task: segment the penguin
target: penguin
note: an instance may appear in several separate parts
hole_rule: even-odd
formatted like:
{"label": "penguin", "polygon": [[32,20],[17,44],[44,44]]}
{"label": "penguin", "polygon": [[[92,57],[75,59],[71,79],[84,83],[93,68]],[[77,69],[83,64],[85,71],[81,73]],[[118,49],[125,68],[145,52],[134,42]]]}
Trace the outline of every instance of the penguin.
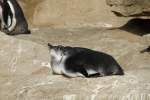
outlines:
{"label": "penguin", "polygon": [[0,13],[1,27],[1,31],[2,31],[9,35],[25,34],[30,34],[30,30],[28,28],[28,24],[26,20],[23,12],[20,6],[16,0],[1,0],[0,3]]}
{"label": "penguin", "polygon": [[5,23],[3,17],[4,19],[3,14],[3,6],[4,8],[3,4],[4,6],[4,1],[2,0],[0,0],[0,30],[4,29]]}
{"label": "penguin", "polygon": [[150,45],[149,47],[139,52],[142,53],[149,52],[150,54]]}
{"label": "penguin", "polygon": [[114,75],[124,75],[124,72],[120,65],[117,62],[112,56],[105,53],[93,50],[86,48],[79,47],[61,46],[63,45],[54,46],[49,43],[48,42],[49,51],[50,49],[51,62],[50,62],[52,69],[53,73],[56,74],[63,75],[70,78],[77,77],[84,77],[88,78],[93,77],[98,77]]}

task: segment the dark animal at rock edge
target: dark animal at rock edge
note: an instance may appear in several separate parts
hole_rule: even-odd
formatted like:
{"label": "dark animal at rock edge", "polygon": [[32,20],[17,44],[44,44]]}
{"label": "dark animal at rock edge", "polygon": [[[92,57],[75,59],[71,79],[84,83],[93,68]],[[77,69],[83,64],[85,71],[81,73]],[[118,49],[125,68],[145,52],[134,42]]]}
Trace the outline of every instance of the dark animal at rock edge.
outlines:
{"label": "dark animal at rock edge", "polygon": [[9,35],[25,34],[29,34],[30,32],[30,30],[28,28],[28,24],[26,20],[23,12],[20,6],[16,0],[0,0],[0,22],[1,22],[0,26],[0,30],[5,33]]}
{"label": "dark animal at rock edge", "polygon": [[150,45],[149,47],[139,52],[143,53],[148,52],[150,53]]}
{"label": "dark animal at rock edge", "polygon": [[61,74],[68,77],[95,77],[115,75],[124,75],[124,71],[123,70],[117,62],[112,56],[105,53],[100,52],[92,50],[85,48],[77,47],[63,46],[59,45],[57,46],[53,46],[50,44],[48,44],[48,46],[50,50],[51,62],[51,66],[54,74]]}

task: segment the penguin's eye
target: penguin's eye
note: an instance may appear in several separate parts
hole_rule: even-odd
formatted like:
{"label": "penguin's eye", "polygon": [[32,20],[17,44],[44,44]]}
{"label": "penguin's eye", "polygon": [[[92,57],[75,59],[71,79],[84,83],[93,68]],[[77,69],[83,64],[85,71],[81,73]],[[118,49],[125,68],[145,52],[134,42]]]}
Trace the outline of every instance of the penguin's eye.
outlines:
{"label": "penguin's eye", "polygon": [[64,55],[67,55],[68,53],[67,49],[66,51],[65,49],[63,52]]}
{"label": "penguin's eye", "polygon": [[55,52],[56,51],[60,50],[60,48],[58,47],[54,47]]}

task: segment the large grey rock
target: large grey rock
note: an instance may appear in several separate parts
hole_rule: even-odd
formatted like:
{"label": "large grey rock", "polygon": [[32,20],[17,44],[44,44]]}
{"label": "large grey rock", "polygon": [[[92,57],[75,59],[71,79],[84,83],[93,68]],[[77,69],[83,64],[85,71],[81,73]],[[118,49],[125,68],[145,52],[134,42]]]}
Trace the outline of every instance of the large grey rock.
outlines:
{"label": "large grey rock", "polygon": [[[103,30],[90,28],[80,29],[72,29],[33,29],[31,35],[22,35],[15,37],[10,37],[1,33],[0,36],[0,44],[1,48],[0,57],[0,100],[137,100],[150,100],[150,66],[150,56],[148,53],[140,54],[139,51],[146,47],[144,43],[143,44],[142,38],[124,31],[116,30],[105,31]],[[86,47],[100,51],[106,52],[114,56],[120,64],[125,71],[125,76],[113,76],[94,78],[74,78],[72,79],[66,78],[60,75],[52,75],[49,66],[49,57],[48,50],[46,46],[47,42],[58,45],[60,44],[74,46],[79,46]]]}
{"label": "large grey rock", "polygon": [[117,14],[117,15],[126,16],[149,16],[150,14],[150,1],[148,0],[106,0],[107,3],[110,7],[111,5],[111,10]]}

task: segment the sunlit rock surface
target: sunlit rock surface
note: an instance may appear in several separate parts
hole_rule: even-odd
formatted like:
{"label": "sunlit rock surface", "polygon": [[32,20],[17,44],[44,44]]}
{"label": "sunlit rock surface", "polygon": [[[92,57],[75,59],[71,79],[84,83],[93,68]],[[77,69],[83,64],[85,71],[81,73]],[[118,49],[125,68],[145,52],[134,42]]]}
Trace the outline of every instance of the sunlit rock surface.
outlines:
{"label": "sunlit rock surface", "polygon": [[[141,54],[140,51],[144,49],[149,45],[150,39],[149,32],[144,29],[139,30],[140,25],[137,28],[137,24],[132,25],[132,21],[126,24],[125,23],[129,20],[128,18],[116,17],[111,11],[111,10],[104,0],[89,0],[85,1],[81,0],[18,0],[22,7],[26,17],[31,27],[54,27],[52,28],[32,28],[31,31],[32,34],[28,35],[8,36],[0,32],[0,91],[0,100],[150,100],[150,53],[145,53]],[[125,71],[125,76],[113,76],[94,78],[74,78],[70,79],[59,75],[53,75],[50,65],[50,57],[48,48],[46,43],[50,43],[54,45],[60,45],[79,46],[84,47],[95,50],[105,52],[113,56],[119,63]],[[125,25],[121,30],[114,28],[114,30],[111,29],[112,27]],[[143,37],[137,36],[140,34],[144,35]],[[106,30],[106,28],[110,28],[110,30]],[[130,13],[124,13],[127,14],[132,14]]]}
{"label": "sunlit rock surface", "polygon": [[[146,53],[142,54],[139,52],[147,45],[143,39],[143,38],[125,31],[119,30],[109,30],[94,28],[86,27],[88,28],[77,28],[57,29],[45,28],[41,29],[35,28],[31,30],[33,34],[29,35],[20,35],[12,37],[5,35],[4,33],[0,33],[0,81],[0,100],[137,100],[150,100],[150,54]],[[49,42],[55,45],[60,45],[58,44],[73,46],[80,46],[108,53],[115,57],[115,58],[121,65],[125,72],[125,76],[113,76],[94,78],[74,78],[72,79],[66,78],[60,75],[53,75],[49,64],[50,60],[49,49],[48,51],[47,44]]]}
{"label": "sunlit rock surface", "polygon": [[[0,65],[1,67],[0,74],[5,75],[29,75],[35,71],[36,71],[42,67],[40,66],[44,66],[49,63],[48,55],[47,57],[48,50],[47,48],[43,46],[36,43],[33,43],[31,42],[18,39],[14,38],[16,37],[11,37],[4,34],[5,33],[0,33],[0,52]],[[46,56],[43,56],[44,55]]]}
{"label": "sunlit rock surface", "polygon": [[125,24],[127,22],[128,18],[119,18],[113,14],[110,10],[110,7],[107,5],[105,0],[85,0],[87,1],[81,0],[18,0],[22,7],[26,17],[28,20],[30,26],[43,27],[76,27],[87,27],[85,26],[94,27],[106,27],[104,26],[111,27],[120,26]]}
{"label": "sunlit rock surface", "polygon": [[110,7],[111,5],[111,10],[117,14],[117,15],[122,16],[133,16],[135,17],[140,16],[138,17],[143,16],[149,17],[150,15],[150,1],[148,0],[106,0],[107,3]]}

